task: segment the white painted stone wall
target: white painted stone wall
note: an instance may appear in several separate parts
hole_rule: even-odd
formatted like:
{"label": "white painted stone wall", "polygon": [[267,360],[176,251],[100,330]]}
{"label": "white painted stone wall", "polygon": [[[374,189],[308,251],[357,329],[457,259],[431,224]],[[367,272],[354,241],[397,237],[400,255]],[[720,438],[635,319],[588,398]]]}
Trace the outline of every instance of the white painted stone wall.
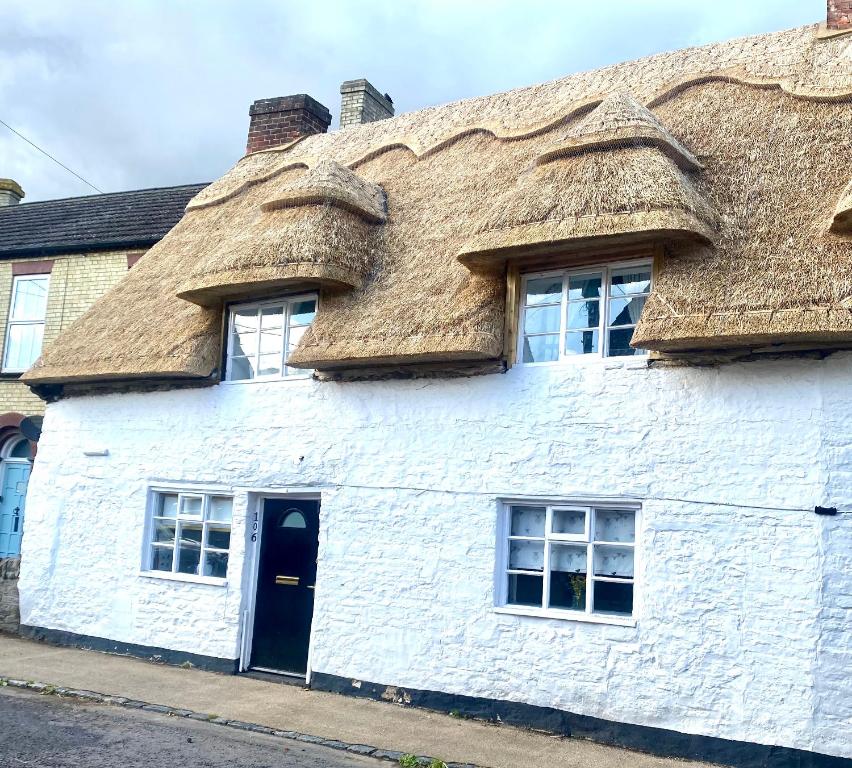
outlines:
{"label": "white painted stone wall", "polygon": [[[68,399],[49,406],[29,493],[20,586],[22,623],[229,658],[239,656],[241,612],[246,604],[249,487],[322,486],[321,530],[312,658],[313,670],[383,683],[552,706],[601,718],[852,757],[852,402],[852,355],[838,354],[823,360],[771,361],[702,369],[652,369],[640,361],[515,368],[507,374],[464,379],[334,384],[305,379],[265,384],[226,384],[206,389]],[[627,627],[503,615],[493,612],[497,501],[507,495],[626,496],[644,498],[637,548],[637,626]],[[215,484],[235,489],[235,523],[227,587],[154,580],[139,575],[147,486],[160,481]],[[837,505],[844,513],[832,519],[812,514],[814,504]],[[110,450],[107,457],[84,457],[90,448]]]}

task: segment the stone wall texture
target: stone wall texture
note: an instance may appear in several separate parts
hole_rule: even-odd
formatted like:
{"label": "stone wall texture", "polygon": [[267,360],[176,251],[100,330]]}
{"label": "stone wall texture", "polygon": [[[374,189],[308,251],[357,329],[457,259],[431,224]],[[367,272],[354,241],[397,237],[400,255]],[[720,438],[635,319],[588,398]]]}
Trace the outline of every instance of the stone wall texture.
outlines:
{"label": "stone wall texture", "polygon": [[[20,582],[22,619],[25,624],[232,659],[239,656],[243,612],[248,609],[252,546],[246,522],[264,488],[317,490],[322,498],[317,587],[310,664],[314,671],[386,684],[524,702],[624,722],[852,757],[852,442],[852,354],[837,354],[822,360],[776,360],[708,368],[653,368],[643,360],[582,361],[573,365],[515,367],[506,374],[464,379],[337,383],[300,379],[270,383],[222,384],[208,389],[74,398],[50,404],[30,486]],[[631,497],[643,500],[638,543],[636,626],[618,626],[506,615],[494,612],[496,521],[501,497]],[[147,487],[166,481],[231,489],[236,497],[232,549],[226,586],[175,582],[140,575]],[[815,516],[814,505],[839,507],[835,517]],[[83,456],[90,449],[108,449],[109,456]]]}
{"label": "stone wall texture", "polygon": [[19,628],[18,580],[20,564],[20,558],[0,558],[0,630],[10,632],[17,632]]}
{"label": "stone wall texture", "polygon": [[[49,282],[47,311],[45,321],[44,345],[48,344],[88,309],[94,301],[120,280],[128,270],[128,257],[141,251],[121,251],[63,255],[51,257],[53,263]],[[0,380],[0,413],[17,412],[26,415],[40,414],[44,412],[44,403],[23,384],[15,379]],[[9,311],[13,278],[13,264],[40,261],[44,259],[16,259],[0,261],[0,362],[2,360],[6,323]]]}

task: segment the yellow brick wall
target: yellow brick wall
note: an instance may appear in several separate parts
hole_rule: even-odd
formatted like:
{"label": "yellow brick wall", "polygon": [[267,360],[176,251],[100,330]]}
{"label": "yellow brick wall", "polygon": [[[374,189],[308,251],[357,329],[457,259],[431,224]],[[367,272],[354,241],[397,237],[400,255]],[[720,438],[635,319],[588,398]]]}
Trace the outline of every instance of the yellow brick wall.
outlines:
{"label": "yellow brick wall", "polygon": [[[137,250],[64,255],[52,257],[54,264],[50,275],[44,339],[44,347],[51,342],[66,328],[92,305],[96,299],[119,281],[128,272],[127,263],[128,256],[141,253]],[[45,404],[17,379],[0,379],[0,414],[12,411],[30,415],[43,413]],[[6,321],[10,307],[14,262],[42,261],[46,258],[19,259],[0,262],[0,362],[2,357],[5,340]]]}

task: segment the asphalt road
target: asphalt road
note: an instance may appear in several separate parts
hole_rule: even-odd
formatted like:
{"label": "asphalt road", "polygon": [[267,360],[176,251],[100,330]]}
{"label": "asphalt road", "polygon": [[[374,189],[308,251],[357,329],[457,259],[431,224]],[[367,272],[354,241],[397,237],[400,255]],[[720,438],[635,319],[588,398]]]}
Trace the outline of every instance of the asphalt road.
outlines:
{"label": "asphalt road", "polygon": [[322,747],[201,722],[112,706],[94,704],[0,687],[0,768],[324,768],[379,768],[387,763]]}

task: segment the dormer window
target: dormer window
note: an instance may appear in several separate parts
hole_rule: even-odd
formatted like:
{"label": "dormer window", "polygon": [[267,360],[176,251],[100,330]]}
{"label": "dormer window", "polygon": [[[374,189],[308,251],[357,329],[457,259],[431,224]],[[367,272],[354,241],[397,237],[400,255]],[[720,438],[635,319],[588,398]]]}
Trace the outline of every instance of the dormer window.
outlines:
{"label": "dormer window", "polygon": [[651,289],[652,269],[650,261],[611,265],[573,268],[525,275],[522,280],[519,331],[520,347],[517,358],[523,363],[540,363],[581,358],[585,356],[610,357],[645,354],[642,350],[631,348],[630,343],[634,330]]}
{"label": "dormer window", "polygon": [[316,313],[317,294],[301,294],[287,298],[231,306],[229,314],[228,339],[226,358],[226,381],[273,380],[296,374],[304,374],[305,370],[288,367],[287,362],[290,352],[294,349],[313,320]]}

